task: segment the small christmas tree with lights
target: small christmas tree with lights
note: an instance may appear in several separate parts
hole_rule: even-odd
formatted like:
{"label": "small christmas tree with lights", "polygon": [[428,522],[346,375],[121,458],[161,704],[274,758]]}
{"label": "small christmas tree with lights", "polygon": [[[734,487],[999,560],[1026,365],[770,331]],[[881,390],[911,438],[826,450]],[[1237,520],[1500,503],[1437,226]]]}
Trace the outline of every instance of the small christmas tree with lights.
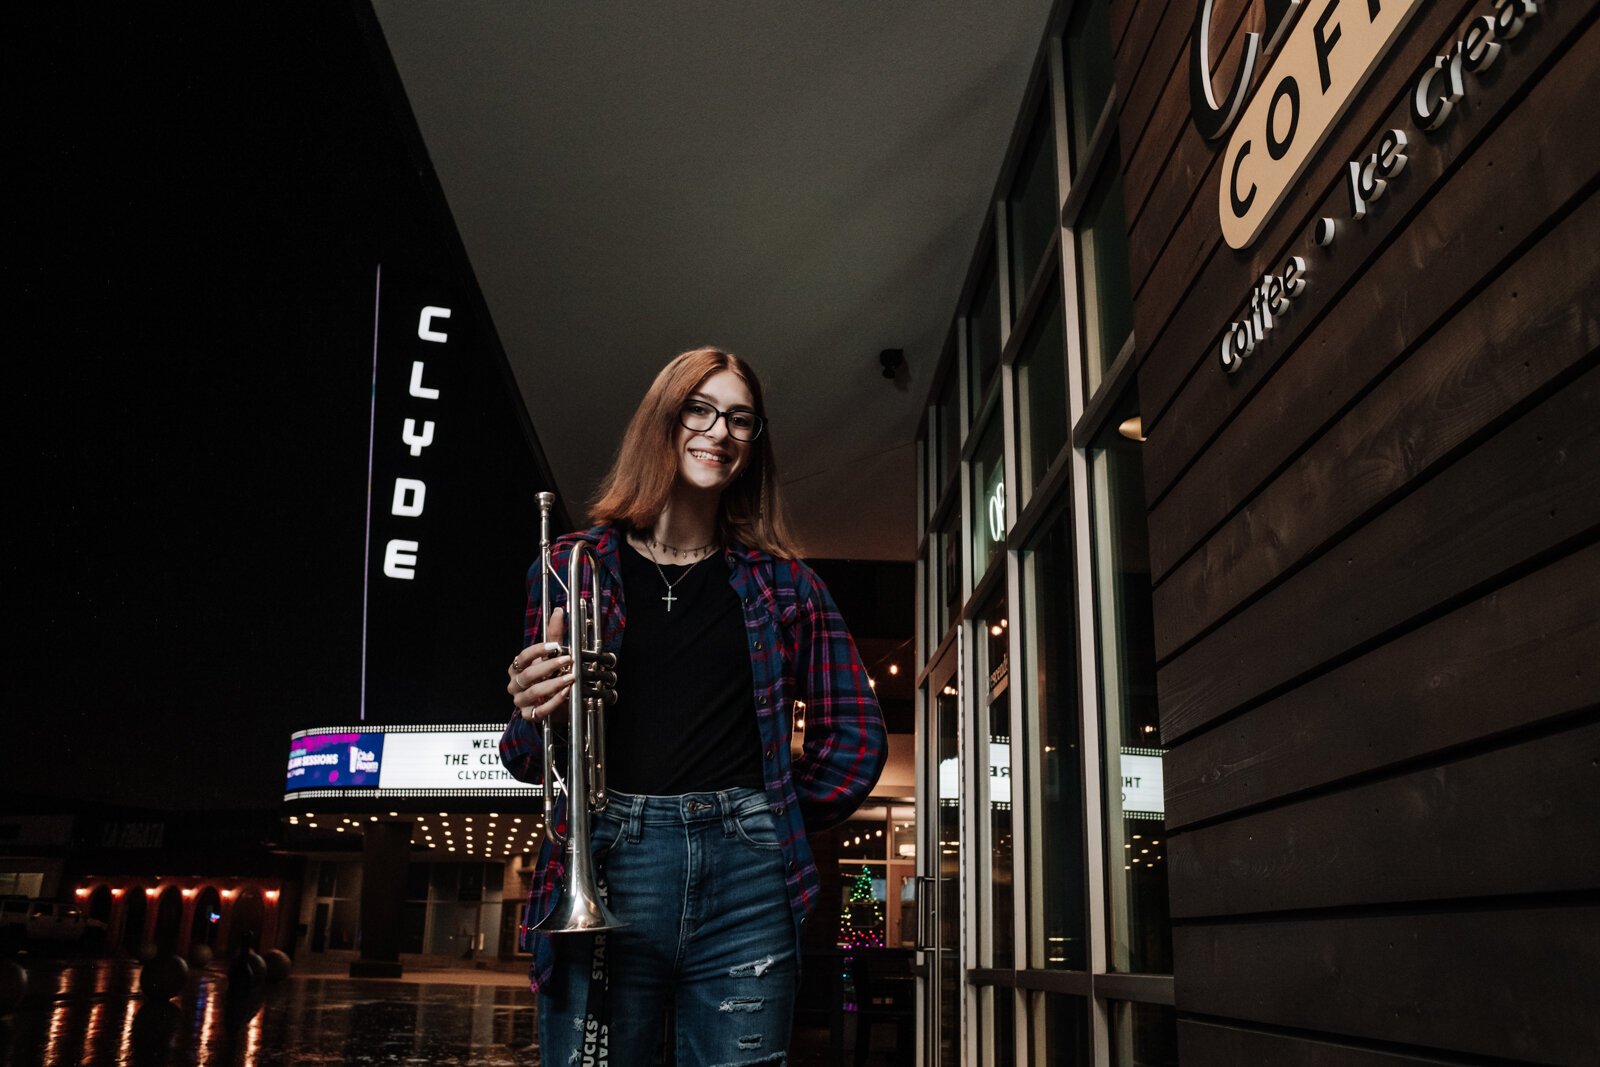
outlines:
{"label": "small christmas tree with lights", "polygon": [[843,950],[883,947],[885,943],[885,917],[883,903],[874,898],[872,892],[872,871],[864,866],[859,875],[850,883],[849,898],[842,911],[838,945]]}

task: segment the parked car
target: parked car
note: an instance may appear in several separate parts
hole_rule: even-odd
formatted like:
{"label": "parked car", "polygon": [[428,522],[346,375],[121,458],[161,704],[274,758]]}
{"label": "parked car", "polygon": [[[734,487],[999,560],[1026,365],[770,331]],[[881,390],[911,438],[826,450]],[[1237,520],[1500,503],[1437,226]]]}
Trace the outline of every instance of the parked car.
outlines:
{"label": "parked car", "polygon": [[57,901],[10,898],[0,901],[0,945],[10,951],[26,946],[74,946],[93,951],[104,945],[107,933],[107,923],[89,917],[74,903]]}

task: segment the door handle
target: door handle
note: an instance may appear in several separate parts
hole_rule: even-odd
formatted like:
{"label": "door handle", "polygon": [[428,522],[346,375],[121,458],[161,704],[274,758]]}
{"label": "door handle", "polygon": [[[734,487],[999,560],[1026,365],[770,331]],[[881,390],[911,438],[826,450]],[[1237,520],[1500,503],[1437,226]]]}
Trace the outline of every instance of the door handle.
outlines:
{"label": "door handle", "polygon": [[933,932],[934,913],[936,902],[936,878],[932,876],[917,876],[915,884],[916,890],[917,935],[916,948],[920,951],[931,951],[935,948]]}

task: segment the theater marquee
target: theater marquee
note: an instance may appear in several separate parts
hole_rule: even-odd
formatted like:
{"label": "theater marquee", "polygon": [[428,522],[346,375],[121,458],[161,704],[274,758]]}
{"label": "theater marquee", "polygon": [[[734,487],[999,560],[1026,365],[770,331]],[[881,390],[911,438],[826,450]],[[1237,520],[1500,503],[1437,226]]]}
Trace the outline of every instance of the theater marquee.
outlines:
{"label": "theater marquee", "polygon": [[501,766],[498,745],[504,727],[497,725],[461,726],[326,727],[292,734],[284,799],[312,797],[378,798],[389,797],[539,795],[541,787],[516,780]]}

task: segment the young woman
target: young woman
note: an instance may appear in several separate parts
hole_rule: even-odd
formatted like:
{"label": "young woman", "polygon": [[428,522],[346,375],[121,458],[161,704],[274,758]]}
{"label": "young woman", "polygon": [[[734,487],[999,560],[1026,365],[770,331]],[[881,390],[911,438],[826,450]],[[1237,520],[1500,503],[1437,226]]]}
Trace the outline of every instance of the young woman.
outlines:
{"label": "young woman", "polygon": [[[882,718],[857,650],[822,581],[797,557],[783,517],[759,382],[749,366],[729,353],[705,347],[681,354],[662,369],[633,417],[592,512],[594,528],[556,541],[551,571],[564,576],[573,543],[587,540],[597,552],[604,642],[618,656],[619,700],[606,719],[608,805],[592,822],[593,853],[612,910],[627,927],[597,935],[530,935],[543,1063],[608,1062],[625,1067],[652,1062],[667,1016],[674,1019],[679,1065],[783,1062],[789,1040],[801,925],[820,889],[806,834],[841,823],[865,800],[881,772],[887,748]],[[549,634],[539,633],[540,568],[530,571],[526,645],[508,668],[515,712],[500,744],[503,763],[521,781],[542,776],[542,719],[565,708],[569,657],[557,653],[565,612],[552,610]],[[559,892],[562,856],[547,842],[534,869],[528,924],[548,915]],[[791,759],[790,729],[795,701],[806,703],[804,751]],[[566,591],[557,587],[551,603],[565,605]]]}

